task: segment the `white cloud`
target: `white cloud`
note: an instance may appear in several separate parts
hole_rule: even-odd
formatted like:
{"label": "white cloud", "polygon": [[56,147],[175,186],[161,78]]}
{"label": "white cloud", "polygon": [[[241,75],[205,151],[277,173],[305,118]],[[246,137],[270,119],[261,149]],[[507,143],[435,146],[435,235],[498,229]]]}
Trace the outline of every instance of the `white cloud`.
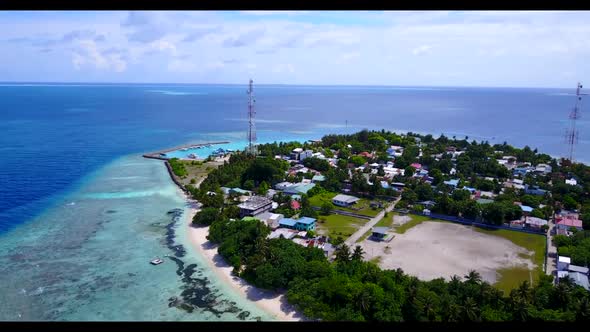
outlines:
{"label": "white cloud", "polygon": [[168,71],[173,72],[185,73],[188,72],[194,72],[197,68],[194,62],[189,61],[185,60],[175,59],[169,63],[167,67]]}
{"label": "white cloud", "polygon": [[72,64],[76,70],[81,70],[86,65],[94,66],[95,68],[105,70],[111,70],[117,72],[122,72],[126,70],[128,64],[122,58],[121,53],[110,52],[104,55],[98,48],[94,40],[82,40],[78,42],[79,48],[72,53]]}
{"label": "white cloud", "polygon": [[414,55],[418,55],[429,54],[432,48],[432,46],[430,45],[422,45],[418,47],[417,47],[412,50],[412,54]]}

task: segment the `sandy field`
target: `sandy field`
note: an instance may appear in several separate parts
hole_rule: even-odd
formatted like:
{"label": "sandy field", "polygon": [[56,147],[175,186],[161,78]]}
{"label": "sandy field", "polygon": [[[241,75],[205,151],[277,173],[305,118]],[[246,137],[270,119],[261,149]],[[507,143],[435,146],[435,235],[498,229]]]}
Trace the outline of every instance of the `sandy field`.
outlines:
{"label": "sandy field", "polygon": [[233,268],[227,264],[217,252],[217,246],[213,244],[206,239],[209,227],[193,227],[191,222],[193,217],[197,210],[192,208],[190,213],[187,217],[187,226],[189,229],[189,235],[191,243],[194,249],[200,252],[206,259],[207,263],[213,272],[218,276],[219,280],[224,281],[242,295],[279,320],[284,321],[297,321],[304,320],[302,315],[295,310],[287,301],[285,295],[274,292],[262,290],[250,285],[242,279],[231,274]]}
{"label": "sandy field", "polygon": [[494,284],[498,276],[496,272],[497,269],[519,266],[525,266],[530,269],[534,268],[534,263],[529,259],[519,257],[519,253],[530,254],[530,252],[506,239],[477,232],[466,226],[456,224],[437,222],[424,222],[401,234],[395,234],[394,239],[389,242],[377,242],[367,239],[361,243],[367,260],[380,256],[380,266],[384,269],[395,269],[400,268],[405,272],[422,280],[431,280],[436,278],[443,277],[448,280],[455,274],[462,277],[472,270],[479,272],[484,280]]}

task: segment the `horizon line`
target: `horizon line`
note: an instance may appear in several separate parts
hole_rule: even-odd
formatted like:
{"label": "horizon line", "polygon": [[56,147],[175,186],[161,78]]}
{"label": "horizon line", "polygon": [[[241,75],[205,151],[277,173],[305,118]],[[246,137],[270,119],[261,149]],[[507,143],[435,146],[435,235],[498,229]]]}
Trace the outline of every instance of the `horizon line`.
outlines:
{"label": "horizon line", "polygon": [[[298,84],[276,83],[254,83],[259,86],[298,86],[305,87],[309,86],[316,87],[399,87],[422,88],[483,88],[530,89],[571,89],[566,87],[543,87],[521,86],[487,86],[465,85],[398,85],[358,84]],[[167,82],[93,82],[71,81],[66,82],[54,81],[0,81],[0,86],[9,84],[14,85],[27,85],[25,84],[36,85],[50,84],[61,85],[119,85],[212,85],[221,86],[226,85],[243,86],[247,86],[248,83],[193,83]]]}

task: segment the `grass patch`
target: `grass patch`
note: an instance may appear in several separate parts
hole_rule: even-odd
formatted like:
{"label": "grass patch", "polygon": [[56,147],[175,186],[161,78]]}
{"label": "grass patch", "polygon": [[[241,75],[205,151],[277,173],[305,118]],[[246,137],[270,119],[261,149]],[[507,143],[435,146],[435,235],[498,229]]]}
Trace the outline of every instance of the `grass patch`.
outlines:
{"label": "grass patch", "polygon": [[362,236],[355,242],[358,243],[359,243],[363,241],[372,234],[372,230],[371,229],[369,230]]}
{"label": "grass patch", "polygon": [[[342,236],[343,238],[347,238],[354,233],[361,227],[368,222],[368,220],[341,215],[332,214],[328,216],[322,216],[319,218],[320,220],[317,224],[317,229],[327,231],[325,235],[335,238],[338,236]],[[323,218],[324,222],[320,222]]]}
{"label": "grass patch", "polygon": [[500,277],[494,285],[494,287],[503,291],[506,296],[509,295],[511,290],[519,287],[522,282],[526,280],[530,283],[532,278],[533,282],[538,278],[538,274],[536,275],[534,271],[532,271],[525,267],[513,267],[515,268],[510,268],[500,269],[496,271],[500,274]]}
{"label": "grass patch", "polygon": [[546,238],[542,235],[532,234],[521,232],[502,229],[492,230],[475,227],[474,229],[479,232],[502,237],[527,250],[534,252],[532,255],[522,254],[518,256],[522,258],[530,258],[536,266],[534,270],[531,271],[526,268],[520,267],[498,270],[501,276],[495,285],[498,288],[503,290],[508,293],[512,289],[517,287],[525,280],[530,281],[531,278],[529,272],[532,273],[533,285],[538,281],[539,277],[543,272],[543,268],[545,255]]}
{"label": "grass patch", "polygon": [[391,227],[393,223],[393,214],[391,213],[389,213],[385,216],[375,224],[375,227]]}
{"label": "grass patch", "polygon": [[[178,160],[177,163],[181,165],[186,172],[186,175],[180,178],[181,183],[184,185],[192,184],[194,186],[207,176],[210,172],[219,167],[222,164],[218,162],[204,162],[188,160]],[[194,179],[194,183],[190,183],[192,179]]]}
{"label": "grass patch", "polygon": [[[395,228],[394,231],[399,234],[403,234],[408,230],[413,227],[425,221],[437,221],[427,216],[423,216],[411,214],[406,215],[411,218],[411,220],[398,227]],[[400,215],[396,213],[395,213],[395,215]]]}
{"label": "grass patch", "polygon": [[[380,213],[382,209],[374,209],[370,207],[370,200],[362,198],[355,204],[355,208],[363,207],[359,209],[354,209],[337,206],[334,206],[334,210],[335,209],[367,216],[373,217]],[[332,199],[337,195],[337,193],[331,192],[327,192],[315,195],[309,199],[310,205],[317,207],[321,207],[325,203],[332,203]],[[385,207],[387,202],[382,202]]]}

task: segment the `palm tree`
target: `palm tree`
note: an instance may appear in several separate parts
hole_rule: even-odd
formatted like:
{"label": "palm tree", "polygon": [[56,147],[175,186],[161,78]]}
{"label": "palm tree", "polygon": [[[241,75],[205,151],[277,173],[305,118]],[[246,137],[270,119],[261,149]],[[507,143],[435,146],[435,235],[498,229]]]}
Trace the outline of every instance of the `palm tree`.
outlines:
{"label": "palm tree", "polygon": [[480,274],[476,271],[475,270],[471,270],[465,277],[466,278],[468,283],[473,284],[477,284],[481,283],[482,279]]}
{"label": "palm tree", "polygon": [[359,245],[358,244],[355,248],[353,253],[352,254],[351,259],[354,261],[361,261],[363,258],[363,256],[365,253],[361,246]]}
{"label": "palm tree", "polygon": [[465,301],[464,303],[462,313],[463,311],[463,316],[464,320],[471,321],[480,321],[478,304],[470,297],[468,297]]}
{"label": "palm tree", "polygon": [[529,285],[528,281],[525,280],[519,287],[516,292],[519,298],[527,304],[531,302],[531,289]]}
{"label": "palm tree", "polygon": [[454,295],[458,295],[460,289],[461,283],[460,277],[456,275],[453,275],[448,285],[449,292]]}
{"label": "palm tree", "polygon": [[336,261],[346,263],[350,260],[350,249],[344,242],[336,252]]}
{"label": "palm tree", "polygon": [[455,303],[453,301],[448,307],[446,311],[446,321],[449,322],[457,322],[461,321],[461,307]]}
{"label": "palm tree", "polygon": [[579,303],[578,309],[576,313],[576,320],[582,321],[586,321],[590,320],[590,306],[589,302],[588,297],[584,297]]}

